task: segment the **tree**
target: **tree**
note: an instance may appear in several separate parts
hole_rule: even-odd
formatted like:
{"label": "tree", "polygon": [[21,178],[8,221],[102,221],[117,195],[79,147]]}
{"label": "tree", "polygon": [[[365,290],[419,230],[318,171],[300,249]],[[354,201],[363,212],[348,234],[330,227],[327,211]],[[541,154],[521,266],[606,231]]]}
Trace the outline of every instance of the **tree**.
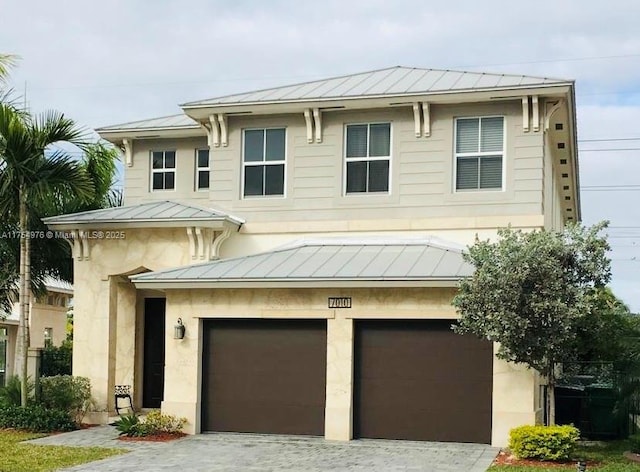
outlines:
{"label": "tree", "polygon": [[570,225],[561,233],[543,230],[528,232],[508,228],[498,231],[499,241],[477,241],[463,257],[476,268],[474,274],[461,282],[460,289],[453,302],[461,318],[454,330],[461,334],[469,333],[499,344],[497,357],[511,362],[525,364],[547,378],[548,388],[546,411],[550,424],[554,423],[555,408],[553,400],[557,365],[575,358],[577,333],[580,322],[594,307],[594,293],[610,280],[610,262],[606,255],[609,245],[600,233],[608,224],[604,222],[589,228],[578,225]]}
{"label": "tree", "polygon": [[84,145],[83,134],[72,121],[60,113],[51,111],[35,117],[6,103],[0,103],[0,211],[6,220],[10,221],[17,218],[20,253],[19,258],[19,330],[18,341],[22,388],[22,404],[26,405],[27,353],[29,342],[28,322],[31,287],[31,234],[30,217],[47,202],[52,200],[57,201],[72,195],[81,200],[90,200],[94,194],[90,179],[79,164],[66,152],[59,149],[53,150],[46,156],[45,151],[50,149],[52,145],[63,141],[79,145]]}

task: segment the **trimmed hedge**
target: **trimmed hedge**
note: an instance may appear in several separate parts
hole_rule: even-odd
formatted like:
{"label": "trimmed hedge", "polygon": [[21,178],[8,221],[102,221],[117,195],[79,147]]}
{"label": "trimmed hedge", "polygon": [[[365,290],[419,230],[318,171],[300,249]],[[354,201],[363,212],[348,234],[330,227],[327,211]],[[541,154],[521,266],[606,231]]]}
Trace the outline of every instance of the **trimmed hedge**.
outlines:
{"label": "trimmed hedge", "polygon": [[515,428],[510,431],[510,437],[509,448],[516,457],[522,459],[534,459],[555,461],[562,460],[568,460],[580,435],[579,430],[571,425],[564,425],[562,426],[523,426]]}
{"label": "trimmed hedge", "polygon": [[35,405],[26,407],[16,406],[10,406],[0,407],[0,428],[11,428],[35,432],[71,431],[77,429],[76,425],[67,412],[59,409],[47,409],[40,405]]}

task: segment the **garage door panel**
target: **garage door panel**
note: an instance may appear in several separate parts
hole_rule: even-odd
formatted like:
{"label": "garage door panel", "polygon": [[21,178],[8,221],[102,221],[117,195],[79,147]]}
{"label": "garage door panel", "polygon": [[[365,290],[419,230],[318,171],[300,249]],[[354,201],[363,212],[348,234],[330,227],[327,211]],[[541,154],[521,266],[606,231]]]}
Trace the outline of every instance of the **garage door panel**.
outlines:
{"label": "garage door panel", "polygon": [[493,355],[491,343],[452,333],[450,320],[357,321],[355,334],[354,407],[354,429],[357,437],[470,442],[489,443],[491,434],[491,403]]}
{"label": "garage door panel", "polygon": [[222,431],[291,434],[323,435],[326,383],[326,320],[211,320],[204,323],[203,362],[202,431]]}

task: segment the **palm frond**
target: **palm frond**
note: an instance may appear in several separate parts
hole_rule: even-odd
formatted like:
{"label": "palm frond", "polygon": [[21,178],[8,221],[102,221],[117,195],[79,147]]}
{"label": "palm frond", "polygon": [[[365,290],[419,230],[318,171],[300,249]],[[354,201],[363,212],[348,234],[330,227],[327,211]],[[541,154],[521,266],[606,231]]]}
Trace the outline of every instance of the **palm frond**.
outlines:
{"label": "palm frond", "polygon": [[86,146],[88,142],[87,130],[79,128],[73,120],[65,117],[63,113],[54,110],[50,110],[35,116],[32,132],[35,139],[43,150],[52,144],[60,142],[65,142],[80,146]]}
{"label": "palm frond", "polygon": [[19,58],[19,56],[11,54],[6,54],[2,53],[4,54],[0,54],[0,83],[5,83],[7,80],[9,74],[9,70],[15,66]]}

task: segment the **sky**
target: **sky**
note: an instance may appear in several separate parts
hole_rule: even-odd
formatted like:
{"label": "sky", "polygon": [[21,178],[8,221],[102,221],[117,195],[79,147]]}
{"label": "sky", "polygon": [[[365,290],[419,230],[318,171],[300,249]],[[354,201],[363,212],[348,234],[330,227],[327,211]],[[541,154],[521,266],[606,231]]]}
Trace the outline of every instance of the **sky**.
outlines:
{"label": "sky", "polygon": [[104,0],[97,2],[74,0],[0,0],[0,53],[16,53],[22,58],[11,76],[15,93],[25,96],[32,112],[57,109],[89,128],[180,113],[179,103],[234,93],[399,65],[541,76],[576,80],[582,214],[585,225],[609,219],[613,291],[635,311],[640,312],[640,142],[640,41],[640,3],[636,0],[539,0],[534,2],[458,0],[449,2],[422,0],[208,0]]}

